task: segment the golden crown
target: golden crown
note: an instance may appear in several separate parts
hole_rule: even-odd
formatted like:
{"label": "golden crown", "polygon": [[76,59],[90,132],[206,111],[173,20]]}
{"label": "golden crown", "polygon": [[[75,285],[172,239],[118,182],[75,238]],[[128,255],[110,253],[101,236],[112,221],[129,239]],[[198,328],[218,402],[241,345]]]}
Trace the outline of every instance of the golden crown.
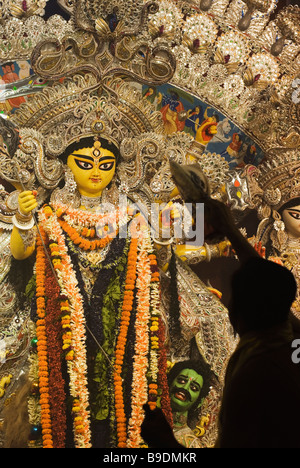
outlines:
{"label": "golden crown", "polygon": [[245,182],[244,191],[249,206],[256,209],[261,219],[269,218],[273,211],[279,211],[284,205],[293,200],[300,197],[300,155],[299,150],[291,149],[275,148],[268,153],[268,158],[258,167],[249,166],[243,171],[241,179]]}

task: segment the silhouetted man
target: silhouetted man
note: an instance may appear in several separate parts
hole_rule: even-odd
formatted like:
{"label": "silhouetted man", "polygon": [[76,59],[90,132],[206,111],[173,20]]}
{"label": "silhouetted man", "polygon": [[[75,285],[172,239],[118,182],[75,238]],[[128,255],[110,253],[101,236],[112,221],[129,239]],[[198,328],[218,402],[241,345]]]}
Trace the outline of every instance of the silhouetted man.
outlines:
{"label": "silhouetted man", "polygon": [[223,448],[300,448],[300,365],[292,362],[292,344],[294,337],[292,327],[289,319],[290,309],[296,293],[296,283],[292,273],[280,265],[258,258],[251,258],[234,275],[232,283],[232,297],[229,313],[231,323],[240,337],[240,341],[228,364],[220,414],[219,440],[216,447]]}

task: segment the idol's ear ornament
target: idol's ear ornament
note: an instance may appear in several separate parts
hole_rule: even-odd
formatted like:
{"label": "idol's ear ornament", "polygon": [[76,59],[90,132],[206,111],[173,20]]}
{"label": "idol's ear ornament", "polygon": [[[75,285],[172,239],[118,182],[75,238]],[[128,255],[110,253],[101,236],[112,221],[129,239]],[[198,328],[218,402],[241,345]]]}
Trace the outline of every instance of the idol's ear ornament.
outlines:
{"label": "idol's ear ornament", "polygon": [[64,165],[64,178],[65,184],[62,189],[58,188],[54,190],[51,196],[51,202],[54,206],[56,203],[60,203],[65,206],[73,208],[79,208],[81,199],[79,191],[77,189],[77,185],[75,181],[74,175],[71,169],[66,165]]}

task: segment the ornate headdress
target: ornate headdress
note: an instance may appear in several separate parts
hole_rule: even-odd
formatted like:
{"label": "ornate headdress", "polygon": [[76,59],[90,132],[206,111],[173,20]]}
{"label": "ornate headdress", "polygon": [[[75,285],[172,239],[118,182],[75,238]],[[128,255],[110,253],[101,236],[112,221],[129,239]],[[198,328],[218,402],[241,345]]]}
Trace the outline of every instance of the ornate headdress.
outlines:
{"label": "ornate headdress", "polygon": [[[276,7],[276,0],[246,0],[184,1],[162,0],[158,2],[134,1],[76,0],[69,2],[62,0],[58,2],[72,17],[69,22],[56,15],[46,21],[38,15],[46,2],[11,0],[3,2],[6,18],[0,28],[3,44],[0,53],[3,63],[13,56],[18,59],[30,59],[35,75],[18,83],[16,90],[7,84],[2,93],[2,99],[28,94],[33,95],[10,118],[23,135],[22,144],[17,157],[25,164],[23,176],[33,163],[35,175],[26,181],[51,191],[63,175],[58,157],[69,144],[84,136],[95,136],[108,139],[120,147],[122,159],[120,173],[123,177],[123,189],[149,201],[158,194],[170,193],[173,185],[167,174],[168,157],[174,157],[183,163],[189,151],[211,175],[222,174],[217,180],[211,179],[215,186],[227,176],[230,167],[217,155],[208,152],[202,159],[203,148],[199,148],[187,134],[164,136],[160,113],[146,101],[135,87],[137,83],[154,86],[169,83],[181,88],[215,108],[233,122],[263,150],[270,161],[274,148],[287,150],[300,147],[299,110],[294,87],[300,66],[299,8],[295,6],[284,8],[274,19],[270,19]],[[28,156],[30,144],[39,156],[37,161]],[[4,171],[2,164],[1,175],[6,178],[10,170]]]}
{"label": "ornate headdress", "polygon": [[263,190],[263,195],[262,202],[278,211],[286,204],[292,200],[300,197],[300,156],[298,150],[288,150],[283,152],[282,149],[278,150],[275,149],[269,152],[269,159],[260,166],[260,173],[258,179],[258,184]]}
{"label": "ornate headdress", "polygon": [[286,204],[300,197],[300,158],[299,151],[295,149],[289,149],[275,148],[269,151],[268,156],[258,168],[250,165],[243,170],[238,172],[232,172],[231,177],[230,184],[234,186],[234,180],[240,192],[240,206],[237,205],[236,195],[232,189],[228,186],[229,197],[238,209],[245,209],[249,207],[257,210],[260,219],[269,218],[273,211],[279,212]]}
{"label": "ornate headdress", "polygon": [[256,237],[265,246],[270,238],[274,247],[280,251],[286,241],[285,227],[281,216],[281,212],[285,205],[289,204],[295,200],[295,205],[299,205],[300,193],[300,154],[298,149],[289,149],[275,148],[269,151],[267,159],[258,167],[248,166],[238,174],[233,172],[231,182],[234,180],[239,183],[238,189],[240,194],[240,206],[238,206],[236,194],[232,187],[228,187],[229,196],[234,203],[235,207],[242,209],[251,208],[257,211],[260,222],[258,228]]}

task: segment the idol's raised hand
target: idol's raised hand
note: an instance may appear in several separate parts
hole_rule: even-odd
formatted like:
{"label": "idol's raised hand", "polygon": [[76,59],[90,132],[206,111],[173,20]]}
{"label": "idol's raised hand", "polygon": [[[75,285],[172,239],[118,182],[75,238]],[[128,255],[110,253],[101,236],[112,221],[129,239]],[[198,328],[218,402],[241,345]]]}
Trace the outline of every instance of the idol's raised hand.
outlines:
{"label": "idol's raised hand", "polygon": [[38,204],[36,199],[37,191],[23,191],[18,198],[19,208],[12,220],[14,225],[12,230],[10,246],[13,257],[18,260],[23,260],[29,257],[35,251],[35,239],[36,235],[34,227],[35,221],[31,213],[37,208]]}
{"label": "idol's raised hand", "polygon": [[18,198],[19,208],[20,213],[27,216],[33,212],[37,207],[38,206],[36,198],[36,192],[34,191],[25,191],[21,192]]}

